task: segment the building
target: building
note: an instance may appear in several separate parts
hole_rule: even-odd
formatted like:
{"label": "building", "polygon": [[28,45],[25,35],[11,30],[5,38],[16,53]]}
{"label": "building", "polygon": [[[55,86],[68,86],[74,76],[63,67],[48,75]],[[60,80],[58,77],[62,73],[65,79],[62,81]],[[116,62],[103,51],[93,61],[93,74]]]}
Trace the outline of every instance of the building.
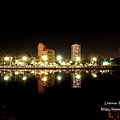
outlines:
{"label": "building", "polygon": [[71,59],[72,61],[76,61],[76,60],[78,57],[81,58],[81,45],[77,44],[73,44],[71,47]]}
{"label": "building", "polygon": [[39,43],[38,46],[38,57],[39,61],[43,62],[44,60],[43,61],[43,56],[47,55],[45,56],[47,56],[47,60],[45,60],[49,63],[47,64],[51,63],[54,63],[55,61],[55,51],[52,49],[50,49],[46,48],[46,47],[43,43]]}
{"label": "building", "polygon": [[54,63],[55,61],[55,51],[52,49],[46,49],[47,54],[48,58],[48,63]]}
{"label": "building", "polygon": [[38,55],[39,59],[43,54],[43,51],[46,51],[46,47],[43,43],[39,43],[38,46]]}

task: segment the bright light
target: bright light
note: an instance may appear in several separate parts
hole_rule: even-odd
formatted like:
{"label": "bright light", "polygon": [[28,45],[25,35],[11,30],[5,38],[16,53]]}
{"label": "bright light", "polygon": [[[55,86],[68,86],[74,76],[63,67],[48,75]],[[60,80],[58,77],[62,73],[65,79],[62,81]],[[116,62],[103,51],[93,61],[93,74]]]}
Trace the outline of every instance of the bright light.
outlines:
{"label": "bright light", "polygon": [[108,61],[104,61],[103,64],[104,65],[109,65],[109,62]]}
{"label": "bright light", "polygon": [[36,62],[33,60],[32,59],[31,64],[34,64]]}
{"label": "bright light", "polygon": [[93,61],[96,61],[98,59],[95,57],[93,57]]}
{"label": "bright light", "polygon": [[8,61],[9,59],[9,57],[5,57],[4,60]]}
{"label": "bright light", "polygon": [[64,62],[60,63],[63,65],[66,65],[66,63]]}
{"label": "bright light", "polygon": [[82,78],[81,77],[81,76],[77,74],[76,77],[78,79]]}
{"label": "bright light", "polygon": [[63,58],[61,56],[57,56],[57,60],[59,61]]}
{"label": "bright light", "polygon": [[26,55],[25,57],[24,55],[22,59],[26,61],[27,59]]}
{"label": "bright light", "polygon": [[26,80],[27,78],[25,75],[22,79],[22,80]]}
{"label": "bright light", "polygon": [[19,60],[15,60],[15,64],[18,64],[19,62]]}
{"label": "bright light", "polygon": [[94,72],[93,75],[92,73],[93,77],[97,77],[97,76]]}
{"label": "bright light", "polygon": [[20,61],[18,60],[14,61],[17,63]]}
{"label": "bright light", "polygon": [[31,73],[35,73],[34,69],[33,71],[32,69]]}
{"label": "bright light", "polygon": [[56,78],[60,81],[62,79],[61,76],[59,76]]}
{"label": "bright light", "polygon": [[46,82],[47,81],[47,77],[45,75],[42,79],[42,81]]}
{"label": "bright light", "polygon": [[4,80],[7,80],[5,81],[9,80],[9,76],[6,75],[4,78]]}
{"label": "bright light", "polygon": [[76,57],[76,61],[80,61],[80,57]]}
{"label": "bright light", "polygon": [[47,60],[47,55],[43,55],[42,58],[44,61]]}
{"label": "bright light", "polygon": [[15,71],[15,74],[18,75],[20,73],[17,71]]}

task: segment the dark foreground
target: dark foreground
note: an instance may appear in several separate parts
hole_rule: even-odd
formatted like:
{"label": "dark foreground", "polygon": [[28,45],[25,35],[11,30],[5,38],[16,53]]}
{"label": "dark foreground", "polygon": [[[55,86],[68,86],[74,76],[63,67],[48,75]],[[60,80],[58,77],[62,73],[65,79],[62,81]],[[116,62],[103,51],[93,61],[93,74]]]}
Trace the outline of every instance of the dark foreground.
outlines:
{"label": "dark foreground", "polygon": [[108,77],[104,75],[102,77],[98,79],[99,78],[92,79],[88,75],[86,78],[82,79],[82,87],[78,89],[74,89],[70,86],[65,86],[69,83],[66,83],[62,86],[55,86],[52,88],[48,88],[45,92],[41,94],[37,92],[37,85],[35,80],[31,80],[26,86],[22,85],[17,82],[13,82],[5,85],[1,83],[0,86],[0,120],[49,120],[47,119],[54,120],[60,119],[62,120],[66,119],[67,120],[84,120],[88,119],[95,120],[107,120],[107,112],[101,111],[101,107],[103,107],[105,101],[114,101],[116,102],[120,100],[120,77],[113,76],[109,77]]}

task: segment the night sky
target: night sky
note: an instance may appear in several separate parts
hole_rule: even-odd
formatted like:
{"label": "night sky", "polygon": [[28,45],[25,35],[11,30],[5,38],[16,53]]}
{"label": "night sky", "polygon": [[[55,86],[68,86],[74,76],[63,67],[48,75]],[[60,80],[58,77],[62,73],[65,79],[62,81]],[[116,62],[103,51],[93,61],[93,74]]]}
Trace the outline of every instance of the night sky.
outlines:
{"label": "night sky", "polygon": [[107,58],[112,57],[116,57],[120,56],[120,21],[119,17],[120,11],[120,7],[116,5],[112,5],[100,3],[89,4],[83,3],[71,3],[66,4],[58,2],[56,3],[24,2],[19,2],[13,3],[4,3],[0,4],[0,56],[5,55],[3,54],[8,53],[12,55],[16,55],[18,53],[23,51],[27,51],[34,56],[37,56],[37,47],[38,43],[42,43],[46,45],[47,48],[54,49],[57,56],[59,54],[63,56],[63,59],[70,58],[71,44],[80,44],[82,47],[82,58],[90,58],[94,56],[99,57]]}

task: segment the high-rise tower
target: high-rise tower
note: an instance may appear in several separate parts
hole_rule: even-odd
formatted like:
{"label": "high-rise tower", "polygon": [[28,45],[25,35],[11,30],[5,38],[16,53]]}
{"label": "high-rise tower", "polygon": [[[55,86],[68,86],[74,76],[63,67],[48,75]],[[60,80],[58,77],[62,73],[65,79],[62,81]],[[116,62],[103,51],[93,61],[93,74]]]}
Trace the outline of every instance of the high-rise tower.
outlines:
{"label": "high-rise tower", "polygon": [[76,61],[76,60],[78,57],[81,58],[81,45],[77,44],[73,44],[71,47],[71,60]]}

